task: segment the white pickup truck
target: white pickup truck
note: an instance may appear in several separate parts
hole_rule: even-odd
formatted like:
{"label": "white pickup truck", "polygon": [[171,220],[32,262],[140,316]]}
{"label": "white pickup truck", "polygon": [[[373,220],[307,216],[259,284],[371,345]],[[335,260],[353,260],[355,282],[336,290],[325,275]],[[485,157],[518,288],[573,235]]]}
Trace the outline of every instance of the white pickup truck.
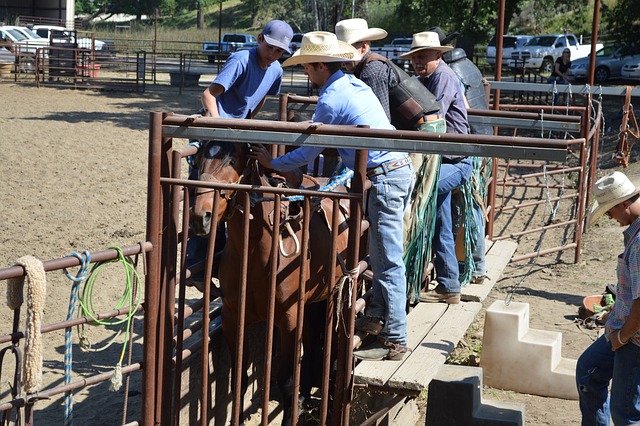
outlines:
{"label": "white pickup truck", "polygon": [[[550,73],[553,69],[556,59],[562,55],[562,51],[568,47],[571,51],[571,60],[587,57],[590,53],[591,45],[585,44],[581,44],[576,36],[572,34],[550,34],[533,37],[525,46],[513,50],[507,64],[512,69],[522,68],[531,69],[537,69],[544,73]],[[603,47],[598,44],[598,48]]]}
{"label": "white pickup truck", "polygon": [[391,43],[380,47],[371,46],[371,51],[379,54],[387,58],[406,71],[410,68],[410,61],[398,58],[403,54],[409,52],[412,41],[411,37],[406,38],[394,38]]}

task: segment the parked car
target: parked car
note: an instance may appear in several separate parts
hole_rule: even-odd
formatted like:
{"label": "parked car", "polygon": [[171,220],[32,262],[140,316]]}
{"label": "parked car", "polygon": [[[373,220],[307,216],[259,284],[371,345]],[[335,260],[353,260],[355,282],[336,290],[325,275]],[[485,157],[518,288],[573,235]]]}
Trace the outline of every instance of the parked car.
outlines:
{"label": "parked car", "polygon": [[[511,56],[513,50],[524,46],[527,42],[533,38],[533,36],[525,35],[504,35],[503,40],[502,63],[506,65]],[[496,61],[496,40],[495,35],[490,41],[486,49],[486,60],[490,65],[494,66]]]}
{"label": "parked car", "polygon": [[49,25],[34,25],[31,30],[48,42],[59,43],[77,43],[77,48],[91,50],[95,49],[96,55],[103,58],[115,57],[115,43],[110,40],[98,40],[91,37],[83,37],[77,36],[76,32],[61,26]]}
{"label": "parked car", "polygon": [[621,70],[621,76],[626,79],[636,80],[640,80],[640,55],[635,55],[627,60],[623,66]]}
{"label": "parked car", "polygon": [[[609,78],[620,77],[622,67],[630,56],[640,53],[636,47],[623,44],[611,44],[603,47],[595,52],[596,60],[594,78],[594,83],[601,83],[606,82]],[[582,80],[587,78],[590,61],[590,55],[588,57],[572,60],[571,66],[567,73],[573,80]]]}
{"label": "parked car", "polygon": [[36,56],[38,48],[46,48],[49,44],[47,40],[31,38],[28,32],[23,31],[22,27],[10,26],[0,26],[0,34],[2,38],[10,41],[13,45],[15,55],[17,55],[17,62],[20,68],[20,72],[27,73],[31,73],[35,72],[36,66]]}
{"label": "parked car", "polygon": [[[543,73],[550,73],[553,69],[556,59],[562,55],[562,51],[567,47],[571,52],[571,61],[588,56],[591,50],[591,45],[587,44],[581,44],[577,37],[573,34],[548,34],[535,37],[528,41],[525,46],[513,50],[511,58],[508,62],[508,66],[515,69],[517,68],[536,69]],[[598,44],[597,48],[603,48],[602,44]]]}
{"label": "parked car", "polygon": [[228,55],[237,51],[248,43],[256,43],[257,46],[257,40],[255,36],[248,34],[223,34],[221,42],[204,42],[202,52],[208,56],[208,62],[213,63],[219,55],[224,54]]}
{"label": "parked car", "polygon": [[406,71],[410,71],[410,60],[400,59],[400,56],[410,51],[410,48],[413,40],[412,37],[400,37],[392,39],[391,43],[380,47],[371,47],[371,51],[379,54],[389,59],[398,66]]}

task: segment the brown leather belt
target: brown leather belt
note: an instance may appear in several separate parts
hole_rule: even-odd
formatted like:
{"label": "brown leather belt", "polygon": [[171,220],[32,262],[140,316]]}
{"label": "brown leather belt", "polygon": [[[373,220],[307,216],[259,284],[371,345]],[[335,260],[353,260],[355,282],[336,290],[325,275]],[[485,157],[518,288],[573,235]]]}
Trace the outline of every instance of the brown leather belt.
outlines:
{"label": "brown leather belt", "polygon": [[385,174],[389,172],[406,166],[412,163],[410,157],[404,157],[397,160],[390,160],[374,168],[368,169],[366,174],[369,178],[377,176],[381,174]]}

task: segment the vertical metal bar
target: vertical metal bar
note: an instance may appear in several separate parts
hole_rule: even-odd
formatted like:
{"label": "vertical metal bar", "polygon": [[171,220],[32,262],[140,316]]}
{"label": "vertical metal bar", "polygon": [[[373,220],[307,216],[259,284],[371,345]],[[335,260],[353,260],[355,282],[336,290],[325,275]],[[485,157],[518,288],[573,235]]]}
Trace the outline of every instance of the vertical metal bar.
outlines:
{"label": "vertical metal bar", "polygon": [[[591,205],[591,199],[592,193],[591,189],[594,185],[596,177],[598,156],[599,152],[599,144],[601,132],[602,120],[601,113],[602,115],[602,103],[599,101],[598,111],[596,115],[596,128],[593,139],[588,142],[590,145],[590,164],[588,172],[588,178],[586,191],[585,210]],[[583,229],[587,229],[589,218],[585,213],[585,224]],[[590,110],[587,114],[591,114]]]}
{"label": "vertical metal bar", "polygon": [[266,426],[269,422],[270,383],[271,379],[273,345],[276,289],[277,285],[278,261],[279,256],[278,247],[278,241],[281,215],[275,213],[281,211],[281,194],[275,194],[272,237],[270,252],[269,292],[267,314],[267,321],[265,343],[264,374],[263,385],[264,389],[262,403],[262,425]]}
{"label": "vertical metal bar", "polygon": [[239,294],[237,315],[238,315],[237,325],[238,325],[236,346],[235,350],[236,354],[234,369],[233,392],[234,392],[232,416],[232,425],[236,426],[240,424],[241,412],[240,414],[241,401],[244,396],[242,392],[242,378],[244,365],[243,360],[244,345],[245,325],[246,295],[248,264],[248,256],[249,236],[250,218],[251,214],[250,209],[250,194],[247,192],[243,192],[243,235],[241,261],[241,279],[240,286],[238,290]]}
{"label": "vertical metal bar", "polygon": [[288,113],[289,95],[287,94],[282,94],[281,92],[279,99],[279,121],[284,121],[284,122],[288,121]]}
{"label": "vertical metal bar", "polygon": [[[175,293],[175,267],[176,263],[175,254],[175,237],[171,235],[175,232],[171,208],[172,190],[171,186],[162,186],[160,190],[162,195],[162,211],[163,231],[170,227],[172,232],[163,232],[160,249],[161,257],[160,282],[160,304],[158,328],[158,333],[160,337],[159,350],[157,357],[158,379],[159,386],[156,390],[156,397],[159,404],[157,411],[161,424],[169,424],[171,417],[170,398],[165,405],[165,390],[171,389],[171,376],[170,372],[172,367],[171,352],[168,350],[173,350],[173,312]],[[163,150],[161,175],[166,176],[171,176],[171,167],[172,139],[163,137],[162,142]],[[171,114],[163,113],[163,119]]]}
{"label": "vertical metal bar", "polygon": [[304,196],[303,205],[302,238],[301,246],[300,267],[298,295],[297,316],[296,335],[294,353],[292,405],[292,424],[296,425],[298,422],[298,397],[300,389],[301,364],[302,348],[302,339],[304,319],[306,285],[309,275],[308,253],[309,251],[309,233],[311,217],[310,200],[308,196]]}
{"label": "vertical metal bar", "polygon": [[595,71],[596,57],[595,55],[598,36],[598,31],[600,16],[600,0],[594,0],[594,8],[592,24],[592,33],[591,42],[590,57],[588,73],[588,77],[587,81],[589,85],[593,86],[595,78]]}
{"label": "vertical metal bar", "polygon": [[204,426],[210,424],[207,417],[209,404],[208,398],[209,382],[209,353],[210,311],[211,289],[213,261],[214,255],[220,205],[220,191],[215,189],[214,196],[214,201],[212,209],[212,218],[208,243],[204,276],[203,291],[202,344],[201,351],[202,355],[201,362],[201,392],[201,425]]}
{"label": "vertical metal bar", "polygon": [[186,290],[185,276],[186,270],[186,249],[188,238],[189,210],[190,206],[189,189],[183,186],[182,191],[183,197],[182,222],[182,231],[180,261],[180,284],[178,306],[178,316],[176,334],[176,355],[173,390],[173,425],[179,426],[180,422],[180,404],[181,392],[183,351],[184,333],[185,306]]}
{"label": "vertical metal bar", "polygon": [[159,301],[158,289],[159,285],[160,253],[159,249],[161,228],[160,211],[161,196],[160,187],[162,149],[162,114],[158,112],[151,112],[150,117],[149,148],[148,164],[147,219],[146,239],[153,245],[153,249],[147,254],[148,258],[147,271],[145,279],[145,302],[143,353],[143,405],[142,414],[143,424],[148,426],[159,424],[159,419],[155,418],[156,410],[156,395],[157,377],[155,368],[158,339],[157,332]]}
{"label": "vertical metal bar", "polygon": [[334,316],[335,305],[333,295],[336,282],[336,262],[337,256],[342,254],[338,253],[338,236],[340,228],[340,208],[338,199],[332,199],[333,205],[331,224],[331,248],[330,257],[331,261],[329,271],[327,278],[328,286],[328,294],[326,316],[327,319],[326,326],[324,349],[322,382],[321,393],[320,425],[324,425],[328,424],[329,393],[331,366],[331,359],[333,340]]}
{"label": "vertical metal bar", "polygon": [[574,263],[580,262],[581,252],[582,232],[583,228],[586,205],[587,177],[586,179],[587,169],[587,147],[590,130],[589,106],[591,103],[591,94],[587,93],[587,104],[582,113],[581,137],[585,139],[584,143],[580,144],[580,172],[578,186],[579,195],[577,205],[576,224],[574,234],[574,242],[576,245],[574,255]]}
{"label": "vertical metal bar", "polygon": [[[171,215],[170,226],[166,228],[168,261],[168,295],[175,295],[177,252],[178,237],[180,218],[180,204],[182,192],[176,187],[171,187]],[[166,383],[163,383],[163,388],[167,390],[162,393],[163,419],[163,424],[170,424],[172,415],[172,407],[179,412],[179,404],[173,405],[174,395],[168,391],[177,381],[175,376],[180,374],[180,369],[176,367],[173,375],[171,357],[165,357],[168,362],[165,362],[165,377]],[[173,353],[175,305],[175,298],[172,296],[167,298],[165,309],[167,310],[167,336],[165,336],[165,350],[169,353]],[[171,177],[175,178],[179,178],[181,169],[180,164],[182,157],[179,152],[172,151],[172,156]],[[182,358],[179,351],[177,354],[177,360]],[[184,285],[180,290],[184,294]],[[181,322],[179,328],[183,327]]]}
{"label": "vertical metal bar", "polygon": [[[334,403],[341,409],[333,409],[333,424],[349,426],[350,402],[353,389],[353,378],[352,374],[353,364],[352,354],[353,350],[354,315],[353,310],[349,308],[349,300],[343,300],[343,311],[341,315],[342,319],[348,322],[343,326],[347,334],[339,333],[337,369],[336,376],[336,389]],[[366,174],[366,167],[368,154],[368,150],[356,150],[355,168],[352,180],[351,192],[361,196],[360,200],[351,200],[350,206],[349,239],[349,248],[347,260],[347,269],[352,270],[358,266],[361,231],[361,224],[363,213],[363,205]],[[346,291],[345,296],[350,292]],[[354,296],[358,293],[354,291]]]}

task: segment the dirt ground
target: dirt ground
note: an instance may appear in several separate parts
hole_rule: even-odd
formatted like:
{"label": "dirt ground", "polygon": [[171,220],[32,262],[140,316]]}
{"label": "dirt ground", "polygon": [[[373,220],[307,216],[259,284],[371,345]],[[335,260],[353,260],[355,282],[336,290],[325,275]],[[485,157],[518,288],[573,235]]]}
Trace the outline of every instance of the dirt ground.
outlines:
{"label": "dirt ground", "polygon": [[[0,266],[10,266],[19,257],[30,254],[44,260],[62,257],[73,251],[98,251],[113,245],[129,245],[145,239],[148,113],[155,110],[189,114],[200,108],[199,91],[190,91],[180,95],[175,88],[150,88],[146,94],[87,90],[41,88],[0,83],[0,98],[5,106],[0,121],[1,156],[0,161]],[[598,331],[578,327],[574,321],[583,296],[602,292],[606,284],[615,283],[615,260],[622,247],[621,228],[604,217],[584,235],[581,259],[574,265],[572,250],[509,265],[485,303],[485,307],[513,292],[512,301],[530,303],[531,328],[560,331],[563,335],[562,356],[575,359],[597,336]],[[484,387],[484,398],[520,402],[526,405],[526,423],[533,425],[579,425],[578,402],[515,393]],[[91,424],[120,424],[124,392],[111,393],[102,385],[76,394],[74,416],[82,424],[92,418]],[[64,321],[68,306],[70,281],[61,275],[49,278],[45,315],[49,323]],[[110,372],[119,357],[122,340],[120,336],[113,346],[102,352],[84,353],[74,348],[74,370]],[[45,344],[43,356],[45,367],[44,381],[48,383],[60,382],[65,332],[59,331]],[[451,362],[473,364],[481,354],[483,309]],[[96,302],[109,310],[122,293],[123,282],[114,271],[96,287]],[[525,212],[497,224],[497,232],[515,232],[517,227],[540,227],[549,215],[540,207],[535,213]],[[61,424],[63,402],[57,397],[44,405],[48,407],[39,419],[49,424]],[[533,250],[540,240],[540,233],[521,238],[517,255]],[[10,333],[12,314],[5,308],[0,314],[0,335]],[[88,332],[96,347],[105,345],[109,333],[89,328]],[[276,100],[270,99],[261,118],[275,118]],[[10,396],[5,372],[0,390],[3,403]],[[95,417],[95,408],[107,409],[111,416]],[[568,202],[560,202],[559,216],[568,209]],[[129,396],[139,395],[140,389],[131,387]],[[631,164],[631,175],[638,172],[637,164]],[[543,238],[545,244],[553,238],[550,233]],[[546,195],[529,193],[528,198]],[[136,401],[131,401],[130,411],[136,407]]]}

